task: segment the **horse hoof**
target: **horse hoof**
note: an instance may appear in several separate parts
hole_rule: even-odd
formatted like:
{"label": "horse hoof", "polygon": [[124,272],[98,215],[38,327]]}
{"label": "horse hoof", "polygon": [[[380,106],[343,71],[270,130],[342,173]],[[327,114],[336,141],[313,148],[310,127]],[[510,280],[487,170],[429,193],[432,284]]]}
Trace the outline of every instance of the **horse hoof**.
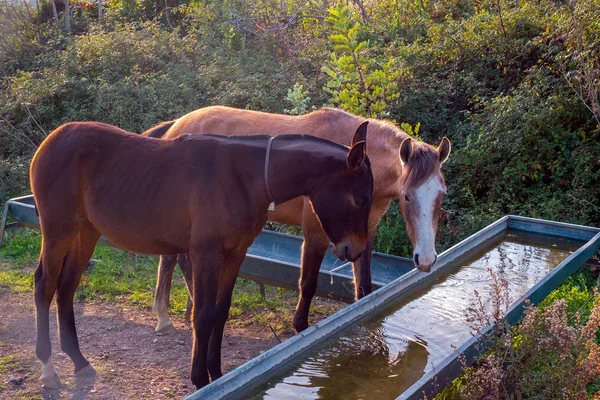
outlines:
{"label": "horse hoof", "polygon": [[53,376],[41,378],[39,379],[41,383],[43,388],[48,389],[57,389],[61,387],[62,385],[59,377],[56,373]]}
{"label": "horse hoof", "polygon": [[75,373],[76,377],[76,378],[80,379],[81,378],[87,378],[95,376],[97,373],[95,369],[89,364],[88,365]]}
{"label": "horse hoof", "polygon": [[177,333],[178,332],[176,328],[170,323],[169,324],[162,327],[158,327],[158,325],[155,330],[155,333],[159,333],[164,335],[168,335]]}
{"label": "horse hoof", "polygon": [[294,322],[293,320],[293,325],[296,332],[297,333],[299,333],[303,331],[308,328],[309,325],[307,320],[295,320]]}

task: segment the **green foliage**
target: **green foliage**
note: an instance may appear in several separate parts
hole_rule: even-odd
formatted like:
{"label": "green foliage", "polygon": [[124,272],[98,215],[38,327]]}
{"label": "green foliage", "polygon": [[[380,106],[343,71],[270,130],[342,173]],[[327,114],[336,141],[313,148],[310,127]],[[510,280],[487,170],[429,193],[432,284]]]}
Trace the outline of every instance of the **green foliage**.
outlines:
{"label": "green foliage", "polygon": [[360,33],[361,25],[354,21],[354,13],[340,0],[335,8],[328,10],[329,15],[326,20],[332,25],[333,34],[328,37],[333,45],[334,51],[331,55],[331,59],[321,69],[330,77],[324,90],[332,95],[331,103],[356,114],[368,117],[386,117],[389,113],[389,109],[400,96],[399,81],[405,73],[393,57],[386,61],[379,62],[371,58],[368,52],[369,41],[360,40]]}
{"label": "green foliage", "polygon": [[415,125],[414,126],[406,122],[404,122],[400,124],[400,128],[411,136],[419,140],[421,140],[418,135],[421,125],[420,121]]}
{"label": "green foliage", "polygon": [[396,254],[407,257],[412,258],[412,246],[406,230],[405,223],[400,213],[398,202],[393,202],[383,217],[378,227],[378,231],[376,236],[375,251],[391,254]]}
{"label": "green foliage", "polygon": [[598,283],[596,275],[588,269],[582,269],[576,274],[570,277],[540,303],[539,308],[544,309],[559,300],[565,300],[567,313],[573,317],[577,312],[581,317],[582,321],[587,321],[591,311],[591,305],[588,300],[593,296]]}
{"label": "green foliage", "polygon": [[39,256],[41,245],[41,238],[38,233],[28,228],[5,232],[1,249],[0,250],[0,259],[9,260],[14,269],[18,269],[23,266],[37,262]]}
{"label": "green foliage", "polygon": [[301,115],[305,114],[310,110],[309,105],[311,99],[304,90],[302,85],[296,83],[292,89],[288,89],[287,96],[287,100],[293,105],[293,109],[285,109],[284,112],[293,115]]}
{"label": "green foliage", "polygon": [[20,271],[5,271],[1,270],[2,267],[0,266],[0,290],[9,290],[16,293],[25,293],[33,291],[33,276],[28,273],[24,273]]}

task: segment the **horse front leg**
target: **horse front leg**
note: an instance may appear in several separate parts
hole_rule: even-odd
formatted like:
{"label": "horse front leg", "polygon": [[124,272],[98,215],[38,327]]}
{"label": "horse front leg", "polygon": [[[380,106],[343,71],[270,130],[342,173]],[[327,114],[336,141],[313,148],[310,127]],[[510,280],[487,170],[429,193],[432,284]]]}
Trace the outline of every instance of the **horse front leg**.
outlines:
{"label": "horse front leg", "polygon": [[318,277],[321,264],[329,245],[329,240],[320,228],[319,231],[305,232],[305,237],[302,249],[301,272],[299,283],[299,298],[293,320],[293,326],[296,332],[300,332],[308,328],[308,316],[311,302],[316,292]]}
{"label": "horse front leg", "polygon": [[220,243],[217,239],[210,241],[205,241],[200,245],[191,248],[189,254],[192,265],[193,287],[193,342],[191,366],[191,379],[196,388],[201,388],[209,383],[209,376],[207,368],[208,345],[215,321],[215,308],[219,282],[219,274],[223,263]]}
{"label": "horse front leg", "polygon": [[358,260],[353,263],[353,271],[355,291],[355,300],[358,300],[366,296],[372,292],[371,263],[372,254],[377,227],[370,229],[369,232],[367,247]]}
{"label": "horse front leg", "polygon": [[244,250],[228,256],[225,261],[224,266],[219,279],[219,288],[215,312],[215,321],[209,343],[208,358],[208,369],[212,382],[222,376],[221,365],[221,353],[224,328],[228,317],[231,304],[233,290],[240,267],[246,255],[246,251]]}
{"label": "horse front leg", "polygon": [[168,310],[173,271],[177,263],[178,255],[161,255],[160,258],[157,276],[157,282],[153,307],[158,322],[155,331],[157,333],[168,334],[176,332],[176,331],[171,322],[168,314]]}

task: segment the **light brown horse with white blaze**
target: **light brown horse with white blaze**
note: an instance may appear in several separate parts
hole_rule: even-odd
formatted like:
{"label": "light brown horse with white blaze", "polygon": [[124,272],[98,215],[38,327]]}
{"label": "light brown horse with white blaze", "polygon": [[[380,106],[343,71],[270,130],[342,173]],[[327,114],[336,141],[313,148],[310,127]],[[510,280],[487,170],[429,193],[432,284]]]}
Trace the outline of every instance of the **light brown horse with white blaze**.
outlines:
{"label": "light brown horse with white blaze", "polygon": [[49,328],[49,306],[56,293],[56,298],[61,347],[74,363],[76,375],[95,373],[80,350],[75,327],[73,298],[83,272],[101,235],[119,247],[140,253],[173,255],[187,253],[191,262],[193,313],[192,381],[198,388],[221,376],[221,343],[236,278],[247,250],[266,222],[270,203],[274,200],[284,202],[300,196],[307,196],[327,237],[334,243],[333,253],[341,259],[355,260],[367,249],[368,221],[373,189],[373,179],[366,152],[366,123],[357,128],[350,148],[312,136],[300,135],[238,137],[211,135],[184,135],[172,140],[153,139],[130,133],[109,125],[90,122],[64,124],[48,136],[35,154],[30,166],[30,181],[40,220],[42,243],[39,263],[34,275],[37,334],[36,354],[42,363],[42,384],[59,387],[60,382],[52,364]]}
{"label": "light brown horse with white blaze", "polygon": [[[359,260],[353,263],[355,282],[355,298],[360,298],[372,291],[370,270],[371,254],[378,224],[392,200],[399,198],[401,211],[414,247],[413,256],[415,265],[419,270],[427,272],[436,261],[435,240],[442,199],[447,192],[440,168],[448,158],[451,148],[449,140],[444,137],[437,148],[414,139],[390,122],[369,119],[367,140],[374,179],[373,202],[369,219],[369,246]],[[165,122],[150,129],[142,134],[153,137],[173,138],[186,133],[211,133],[243,136],[267,133],[274,135],[290,134],[302,132],[349,146],[352,138],[351,134],[365,119],[340,110],[324,108],[301,116],[280,115],[218,106],[212,106],[196,110],[173,121]],[[302,226],[304,237],[299,288],[300,293],[293,324],[296,331],[301,331],[308,327],[308,316],[310,303],[316,291],[318,272],[329,242],[307,200],[299,198],[277,206],[277,211],[269,213],[269,221]],[[158,318],[157,332],[167,332],[173,329],[167,313],[172,272],[177,262],[177,256],[161,257],[154,309]],[[185,276],[189,276],[185,255],[179,255],[179,262]]]}

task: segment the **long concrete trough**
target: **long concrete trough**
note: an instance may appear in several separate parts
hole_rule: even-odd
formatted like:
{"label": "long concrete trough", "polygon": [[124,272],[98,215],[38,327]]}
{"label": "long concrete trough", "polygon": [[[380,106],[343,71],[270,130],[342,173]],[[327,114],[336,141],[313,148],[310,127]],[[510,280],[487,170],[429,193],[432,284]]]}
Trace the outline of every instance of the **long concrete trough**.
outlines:
{"label": "long concrete trough", "polygon": [[[369,326],[369,320],[381,318],[381,314],[427,291],[426,287],[443,279],[481,251],[482,247],[495,243],[510,232],[546,238],[557,243],[569,240],[575,251],[565,251],[563,261],[553,265],[549,273],[544,272],[535,285],[518,297],[508,310],[507,318],[509,323],[514,324],[522,317],[525,299],[536,305],[595,254],[600,245],[600,229],[514,216],[506,216],[442,253],[432,272],[428,274],[413,270],[404,274],[389,284],[255,358],[186,398],[190,399],[250,399],[301,398],[305,399],[334,398],[330,395],[355,384],[351,375],[337,374],[346,378],[346,382],[338,383],[335,389],[327,390],[327,373],[332,376],[331,369],[344,368],[344,358],[338,358],[331,362],[327,360],[328,353],[353,342],[352,335],[361,330],[356,327]],[[468,366],[486,349],[484,334],[492,328],[489,326],[473,338],[469,333],[463,342],[453,344],[458,349],[439,361],[431,362],[435,357],[429,352],[429,361],[417,368],[423,372],[407,389],[399,389],[391,398],[411,400],[431,398],[459,375],[462,367],[458,354],[464,355]],[[367,351],[365,357],[359,354],[355,370],[370,355]],[[464,288],[457,286],[454,296],[464,295]],[[390,398],[390,393],[381,396],[371,392],[376,398]],[[307,378],[307,373],[313,367],[315,373]],[[421,317],[421,310],[416,309],[417,319]],[[294,393],[293,387],[302,389],[299,393]],[[293,388],[291,392],[286,392],[286,385]],[[356,398],[352,394],[343,398]],[[368,336],[366,342],[375,336]],[[390,375],[383,378],[391,378],[396,375]],[[320,367],[327,363],[327,368]]]}
{"label": "long concrete trough", "polygon": [[[297,289],[300,272],[301,246],[303,239],[299,237],[270,231],[263,230],[249,249],[247,256],[240,270],[240,276],[258,282],[293,289]],[[318,280],[317,295],[347,302],[352,302],[354,297],[352,263],[338,261],[331,251],[328,251],[322,264]],[[35,229],[39,229],[39,220],[35,210],[33,195],[29,195],[12,199],[6,202],[0,225],[0,248],[2,244],[3,234],[7,230],[25,226]],[[374,290],[384,286],[400,276],[409,272],[414,268],[412,260],[380,253],[374,253],[372,259],[372,275]],[[106,238],[102,237],[99,244],[114,246]],[[14,221],[7,224],[8,216]]]}

